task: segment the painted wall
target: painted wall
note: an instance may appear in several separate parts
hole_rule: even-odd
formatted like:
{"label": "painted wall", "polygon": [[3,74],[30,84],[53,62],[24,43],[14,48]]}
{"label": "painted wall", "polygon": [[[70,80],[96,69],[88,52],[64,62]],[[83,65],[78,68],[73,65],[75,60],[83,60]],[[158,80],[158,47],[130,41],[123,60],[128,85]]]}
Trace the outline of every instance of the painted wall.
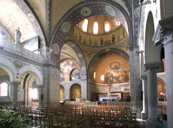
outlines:
{"label": "painted wall", "polygon": [[75,100],[77,98],[81,98],[81,86],[77,84],[75,84],[71,87],[70,92],[71,96],[70,97],[71,100]]}
{"label": "painted wall", "polygon": [[[119,83],[128,82],[129,80],[129,63],[125,58],[118,54],[108,54],[110,55],[106,55],[98,60],[94,65],[94,68],[91,76],[93,77],[93,73],[96,72],[96,76],[94,80],[94,82],[99,83]],[[101,80],[101,75],[104,75],[105,77],[104,81]]]}

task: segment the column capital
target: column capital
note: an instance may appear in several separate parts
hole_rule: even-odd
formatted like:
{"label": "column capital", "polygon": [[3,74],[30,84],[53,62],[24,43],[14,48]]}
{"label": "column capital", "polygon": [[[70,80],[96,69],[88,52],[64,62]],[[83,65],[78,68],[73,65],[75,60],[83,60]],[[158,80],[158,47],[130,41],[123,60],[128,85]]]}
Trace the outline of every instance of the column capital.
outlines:
{"label": "column capital", "polygon": [[154,63],[148,64],[144,64],[144,69],[145,71],[150,70],[156,70],[161,66],[161,62],[159,63]]}
{"label": "column capital", "polygon": [[163,44],[165,46],[170,43],[173,43],[173,26],[172,28],[173,24],[173,17],[169,18],[161,20],[160,20],[155,33],[152,40],[153,40],[154,44],[156,45]]}
{"label": "column capital", "polygon": [[17,86],[22,83],[18,81],[11,81],[10,84],[12,84],[14,87],[16,85]]}
{"label": "column capital", "polygon": [[141,74],[140,79],[147,79],[147,75],[142,75]]}

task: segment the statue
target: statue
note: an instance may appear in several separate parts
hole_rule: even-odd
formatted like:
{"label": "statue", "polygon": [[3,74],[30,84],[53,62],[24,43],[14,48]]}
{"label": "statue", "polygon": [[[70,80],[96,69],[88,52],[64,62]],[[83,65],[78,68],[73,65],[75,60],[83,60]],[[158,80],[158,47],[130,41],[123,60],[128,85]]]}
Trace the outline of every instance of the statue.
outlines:
{"label": "statue", "polygon": [[15,44],[20,44],[20,40],[21,36],[20,28],[19,27],[16,29],[15,36]]}
{"label": "statue", "polygon": [[100,42],[100,46],[103,46],[103,38],[101,36]]}
{"label": "statue", "polygon": [[116,36],[112,35],[112,43],[116,42],[115,41],[115,37]]}

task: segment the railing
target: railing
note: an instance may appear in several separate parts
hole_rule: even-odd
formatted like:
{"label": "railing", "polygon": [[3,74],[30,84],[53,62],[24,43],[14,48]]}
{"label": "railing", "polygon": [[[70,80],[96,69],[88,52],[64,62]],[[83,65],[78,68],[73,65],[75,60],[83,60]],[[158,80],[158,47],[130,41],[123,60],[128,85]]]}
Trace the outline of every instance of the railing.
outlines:
{"label": "railing", "polygon": [[43,59],[42,56],[39,55],[28,50],[17,44],[15,44],[3,39],[0,39],[0,48],[4,50],[20,56],[24,56],[23,57],[31,59],[40,63],[43,63]]}

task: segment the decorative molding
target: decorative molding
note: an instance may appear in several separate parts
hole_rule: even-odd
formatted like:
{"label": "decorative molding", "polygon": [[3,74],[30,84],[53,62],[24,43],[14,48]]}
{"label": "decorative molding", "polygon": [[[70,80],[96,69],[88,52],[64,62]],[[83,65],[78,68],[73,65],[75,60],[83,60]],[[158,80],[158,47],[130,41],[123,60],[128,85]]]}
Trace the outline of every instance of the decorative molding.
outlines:
{"label": "decorative molding", "polygon": [[43,59],[42,56],[39,55],[28,50],[17,44],[12,43],[7,41],[8,40],[1,40],[0,43],[0,47],[4,48],[2,49],[13,54],[15,54],[28,59],[35,61],[39,63],[43,63]]}
{"label": "decorative molding", "polygon": [[160,67],[162,63],[158,63],[160,62],[156,63],[146,64],[144,64],[144,71],[151,70],[156,70],[160,68],[158,67]]}
{"label": "decorative molding", "polygon": [[153,41],[155,45],[164,44],[165,47],[166,45],[173,42],[173,17],[170,17],[172,18],[164,19],[159,21],[159,25],[158,25],[155,33],[152,40],[153,40]]}
{"label": "decorative molding", "polygon": [[47,42],[51,41],[50,40],[50,33],[51,19],[51,8],[52,0],[45,0],[45,11],[46,15],[45,13],[46,17],[45,15],[46,27],[46,32]]}

